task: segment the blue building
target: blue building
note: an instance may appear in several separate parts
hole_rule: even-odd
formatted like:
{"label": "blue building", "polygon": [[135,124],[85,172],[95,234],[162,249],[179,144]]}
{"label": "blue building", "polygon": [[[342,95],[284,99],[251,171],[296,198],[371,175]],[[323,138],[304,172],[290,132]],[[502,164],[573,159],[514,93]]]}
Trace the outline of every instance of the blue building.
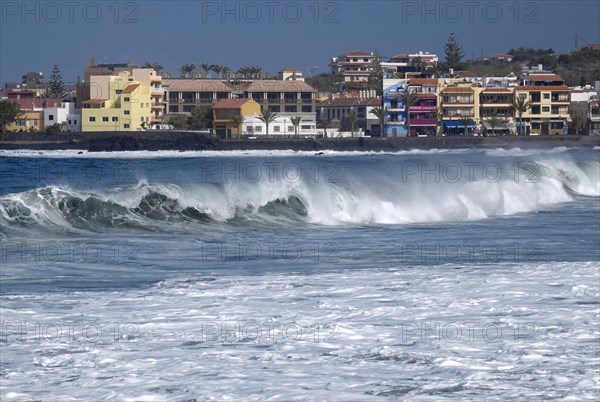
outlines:
{"label": "blue building", "polygon": [[[401,94],[408,87],[408,80],[385,80],[383,94],[383,106],[389,108],[389,112],[386,116],[385,121],[385,128],[383,136],[390,137],[400,136],[404,137],[407,136],[407,129],[406,122],[407,112],[405,104],[400,99]],[[394,84],[390,85],[387,81],[394,81]]]}

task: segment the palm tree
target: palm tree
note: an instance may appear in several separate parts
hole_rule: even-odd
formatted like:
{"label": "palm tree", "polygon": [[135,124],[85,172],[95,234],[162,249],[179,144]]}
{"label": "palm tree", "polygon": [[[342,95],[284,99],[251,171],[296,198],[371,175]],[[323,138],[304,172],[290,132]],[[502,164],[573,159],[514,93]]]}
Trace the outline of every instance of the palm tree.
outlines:
{"label": "palm tree", "polygon": [[408,87],[403,90],[400,96],[400,100],[405,104],[406,112],[407,120],[406,118],[407,126],[407,135],[411,137],[410,130],[410,108],[415,102],[418,96],[416,92]]}
{"label": "palm tree", "polygon": [[459,119],[460,124],[464,127],[464,135],[467,136],[468,134],[468,128],[469,126],[473,121],[470,117],[466,116],[464,116]]}
{"label": "palm tree", "polygon": [[385,134],[385,118],[388,113],[389,113],[389,109],[387,106],[383,107],[379,106],[374,108],[369,113],[374,115],[379,119],[380,123],[380,132],[382,138]]}
{"label": "palm tree", "polygon": [[327,130],[330,126],[331,125],[331,121],[327,119],[325,119],[321,121],[320,124],[321,127],[324,128],[324,138],[327,138]]}
{"label": "palm tree", "polygon": [[233,124],[237,129],[237,137],[238,141],[240,139],[241,131],[242,131],[240,126],[241,126],[244,120],[244,116],[241,115],[237,115],[231,118]]}
{"label": "palm tree", "polygon": [[164,68],[164,67],[158,63],[145,63],[143,67],[144,68],[149,69],[153,69],[158,75]]}
{"label": "palm tree", "polygon": [[224,65],[222,66],[221,67],[221,73],[223,78],[227,78],[227,76],[230,72],[231,71],[229,67]]}
{"label": "palm tree", "polygon": [[291,123],[294,127],[295,137],[299,137],[299,128],[302,118],[301,116],[294,116],[290,118]]}
{"label": "palm tree", "polygon": [[214,67],[208,63],[202,63],[198,66],[202,69],[204,76],[204,78],[209,78],[210,76],[210,72],[212,71],[212,67]]}
{"label": "palm tree", "polygon": [[522,132],[522,117],[529,109],[531,105],[532,104],[528,101],[527,101],[525,97],[518,96],[514,96],[516,97],[512,103],[512,107],[518,116],[519,120],[519,135],[523,135]]}
{"label": "palm tree", "polygon": [[486,121],[489,125],[491,128],[491,135],[495,137],[495,128],[501,124],[505,123],[505,120],[495,114],[494,114],[487,118]]}
{"label": "palm tree", "polygon": [[351,133],[352,139],[354,136],[355,128],[357,120],[358,120],[358,116],[357,112],[353,109],[351,109],[346,115],[346,119],[347,119],[351,126]]}
{"label": "palm tree", "polygon": [[180,69],[182,77],[183,78],[188,78],[188,75],[191,79],[192,77],[192,75],[196,67],[194,64],[184,64]]}
{"label": "palm tree", "polygon": [[277,114],[273,112],[267,107],[261,113],[258,117],[259,120],[266,124],[266,138],[268,138],[269,132],[269,127],[270,123],[274,122],[277,116]]}
{"label": "palm tree", "polygon": [[582,126],[584,125],[584,121],[582,117],[578,115],[573,115],[572,118],[572,123],[575,130],[575,135],[579,135],[581,131]]}

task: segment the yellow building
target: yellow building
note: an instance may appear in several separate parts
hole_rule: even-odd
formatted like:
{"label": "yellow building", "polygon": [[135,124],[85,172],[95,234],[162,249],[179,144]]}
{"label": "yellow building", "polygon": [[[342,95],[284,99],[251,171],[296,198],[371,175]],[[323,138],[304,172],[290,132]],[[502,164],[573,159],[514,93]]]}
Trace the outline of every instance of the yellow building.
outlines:
{"label": "yellow building", "polygon": [[519,86],[515,88],[515,97],[521,97],[526,99],[530,105],[529,109],[524,113],[522,117],[524,125],[528,134],[538,135],[543,134],[558,135],[562,134],[569,118],[570,90],[567,86],[559,85],[550,85],[546,86]]}
{"label": "yellow building", "polygon": [[134,78],[129,72],[123,72],[116,76],[91,76],[90,81],[91,88],[89,100],[82,102],[82,132],[101,131],[139,131],[149,126],[152,121],[151,94],[150,86]]}
{"label": "yellow building", "polygon": [[33,111],[23,110],[21,116],[15,122],[11,124],[6,126],[5,129],[8,132],[39,132],[44,130],[44,116],[43,111]]}
{"label": "yellow building", "polygon": [[238,135],[241,124],[239,126],[234,123],[233,119],[238,116],[247,117],[260,115],[261,111],[260,105],[252,99],[222,99],[213,106],[214,122],[214,126],[216,135],[221,138],[231,138],[232,135]]}

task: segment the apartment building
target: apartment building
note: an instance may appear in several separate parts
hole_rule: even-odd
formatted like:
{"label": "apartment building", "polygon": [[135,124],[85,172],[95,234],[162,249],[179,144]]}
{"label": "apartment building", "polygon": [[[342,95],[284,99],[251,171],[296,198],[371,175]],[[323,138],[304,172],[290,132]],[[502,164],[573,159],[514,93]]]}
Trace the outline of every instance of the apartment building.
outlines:
{"label": "apartment building", "polygon": [[134,77],[129,72],[125,71],[115,76],[90,76],[90,85],[92,98],[82,103],[82,131],[86,132],[95,131],[139,131],[151,125],[151,94],[150,87]]}
{"label": "apartment building", "polygon": [[567,129],[567,122],[569,118],[570,93],[570,89],[563,85],[531,85],[527,86],[516,86],[514,96],[524,98],[530,103],[530,107],[523,115],[523,128],[526,134],[532,135],[549,134],[551,135],[564,134]]}
{"label": "apartment building", "polygon": [[434,67],[438,60],[438,56],[427,52],[420,51],[420,52],[413,54],[400,54],[390,57],[389,61],[380,63],[386,77],[393,78],[393,77],[408,78],[409,73],[414,73],[423,71]]}
{"label": "apartment building", "polygon": [[243,117],[244,119],[259,115],[261,111],[260,109],[260,105],[252,99],[224,99],[217,102],[213,107],[213,119],[216,136],[223,139],[231,138],[235,135],[239,135],[243,133],[242,125],[238,125],[234,123],[234,119],[239,116]]}
{"label": "apartment building", "polygon": [[344,83],[366,83],[368,80],[373,68],[374,55],[371,53],[357,50],[334,57],[329,65],[333,74],[341,76]]}
{"label": "apartment building", "polygon": [[84,78],[82,82],[78,75],[75,91],[76,93],[76,108],[82,108],[82,104],[83,102],[94,98],[93,89],[91,86],[91,76],[114,76],[118,75],[122,72],[126,72],[133,73],[133,69],[137,68],[136,64],[132,62],[122,63],[96,63],[95,59],[92,55],[90,58],[90,65],[84,69]]}
{"label": "apartment building", "polygon": [[367,133],[367,135],[372,135],[374,131],[379,130],[379,121],[377,117],[370,112],[375,108],[381,106],[381,99],[373,97],[355,97],[351,98],[336,98],[317,103],[317,116],[320,121],[341,121],[351,111],[356,112],[358,119],[356,126],[357,130],[361,129]]}

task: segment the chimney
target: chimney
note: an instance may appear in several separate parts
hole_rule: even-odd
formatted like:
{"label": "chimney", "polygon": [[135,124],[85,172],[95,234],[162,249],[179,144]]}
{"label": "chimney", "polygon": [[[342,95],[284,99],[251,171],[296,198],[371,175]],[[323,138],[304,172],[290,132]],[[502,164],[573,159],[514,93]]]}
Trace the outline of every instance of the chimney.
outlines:
{"label": "chimney", "polygon": [[90,58],[90,66],[94,66],[96,65],[95,62],[95,58],[96,57],[92,56]]}

